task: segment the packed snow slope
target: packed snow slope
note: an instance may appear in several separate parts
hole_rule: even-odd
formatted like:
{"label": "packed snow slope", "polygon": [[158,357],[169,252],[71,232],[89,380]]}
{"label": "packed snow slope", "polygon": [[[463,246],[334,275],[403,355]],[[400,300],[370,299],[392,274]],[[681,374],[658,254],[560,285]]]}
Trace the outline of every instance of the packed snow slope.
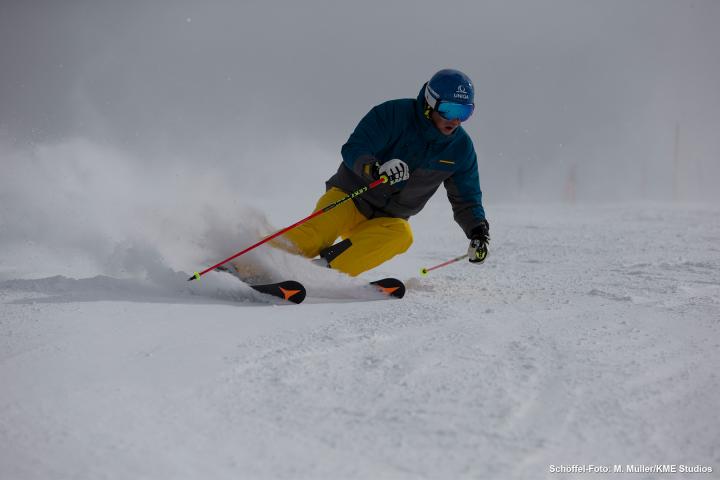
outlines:
{"label": "packed snow slope", "polygon": [[[455,264],[419,279],[418,270],[461,254],[467,246],[444,198],[437,198],[413,221],[416,242],[408,253],[364,275],[364,280],[397,275],[410,287],[404,300],[384,300],[362,288],[363,280],[352,280],[266,248],[254,258],[272,274],[291,276],[307,284],[309,299],[299,307],[264,298],[228,275],[212,273],[199,282],[185,282],[191,272],[208,264],[181,267],[153,255],[152,246],[122,245],[113,253],[121,266],[115,275],[84,274],[79,263],[59,252],[56,262],[26,267],[41,247],[26,245],[26,256],[2,256],[0,290],[0,479],[99,479],[103,478],[188,479],[319,479],[606,478],[613,475],[550,474],[549,464],[676,464],[712,466],[714,471],[691,478],[717,478],[720,467],[720,378],[720,209],[715,206],[489,206],[492,234],[491,252],[485,265]],[[651,474],[634,474],[633,478],[656,478]]]}

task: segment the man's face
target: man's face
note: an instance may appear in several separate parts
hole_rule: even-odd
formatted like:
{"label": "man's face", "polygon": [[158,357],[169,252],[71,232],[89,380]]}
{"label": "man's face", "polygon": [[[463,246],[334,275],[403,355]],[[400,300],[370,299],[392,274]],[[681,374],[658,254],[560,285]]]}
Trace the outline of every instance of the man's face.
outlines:
{"label": "man's face", "polygon": [[453,134],[456,129],[463,123],[459,120],[447,120],[442,117],[438,112],[433,110],[431,116],[432,121],[438,130],[445,135],[449,135]]}

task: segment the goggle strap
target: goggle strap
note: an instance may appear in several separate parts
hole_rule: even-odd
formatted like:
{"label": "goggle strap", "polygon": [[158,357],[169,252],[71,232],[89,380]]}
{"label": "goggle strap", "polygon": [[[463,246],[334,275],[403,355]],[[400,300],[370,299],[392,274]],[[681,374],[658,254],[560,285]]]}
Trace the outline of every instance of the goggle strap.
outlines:
{"label": "goggle strap", "polygon": [[439,98],[439,95],[430,87],[429,83],[426,84],[425,93],[425,99],[428,104],[431,108],[435,109],[435,108],[437,104],[437,98]]}

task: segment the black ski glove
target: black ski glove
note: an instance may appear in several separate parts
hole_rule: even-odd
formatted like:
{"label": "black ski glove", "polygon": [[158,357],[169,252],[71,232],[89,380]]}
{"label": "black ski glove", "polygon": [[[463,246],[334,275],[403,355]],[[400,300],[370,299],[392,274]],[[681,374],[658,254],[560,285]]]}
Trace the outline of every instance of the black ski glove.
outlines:
{"label": "black ski glove", "polygon": [[468,251],[468,255],[470,263],[483,263],[487,256],[488,252],[488,245],[490,240],[489,233],[489,225],[487,221],[483,219],[482,223],[475,227],[471,232],[471,239]]}

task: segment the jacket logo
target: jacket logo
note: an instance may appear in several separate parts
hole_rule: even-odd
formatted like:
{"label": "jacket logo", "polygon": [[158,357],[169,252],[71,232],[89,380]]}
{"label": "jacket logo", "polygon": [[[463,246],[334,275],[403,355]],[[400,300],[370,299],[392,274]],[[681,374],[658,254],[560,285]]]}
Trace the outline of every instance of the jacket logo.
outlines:
{"label": "jacket logo", "polygon": [[455,163],[454,161],[448,160],[438,160],[439,164],[440,163],[451,165],[454,165]]}

